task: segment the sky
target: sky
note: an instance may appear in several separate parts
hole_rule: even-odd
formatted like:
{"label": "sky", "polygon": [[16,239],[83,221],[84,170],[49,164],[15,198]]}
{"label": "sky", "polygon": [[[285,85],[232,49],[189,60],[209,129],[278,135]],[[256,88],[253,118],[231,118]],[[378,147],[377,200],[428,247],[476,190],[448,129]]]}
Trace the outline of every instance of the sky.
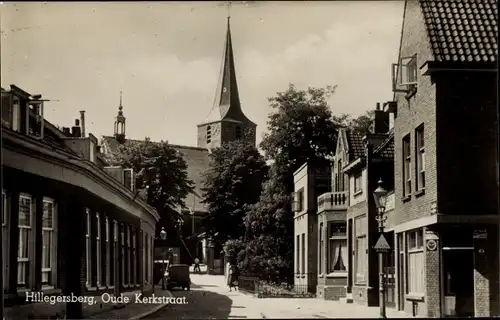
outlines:
{"label": "sky", "polygon": [[329,101],[331,110],[336,114],[348,113],[355,116],[375,107],[376,103],[392,100],[391,64],[397,60],[403,13],[404,1],[351,1],[293,2],[253,1],[228,3],[229,2],[74,2],[34,3],[10,2],[1,4],[1,85],[5,88],[13,84],[33,94],[40,93],[47,99],[59,100],[45,103],[45,116],[52,124],[71,127],[82,109],[86,111],[86,131],[98,136],[113,134],[113,124],[118,110],[120,91],[123,91],[123,109],[126,119],[126,137],[137,139],[167,140],[174,144],[196,146],[197,124],[202,123],[212,108],[221,65],[228,11],[231,17],[231,30],[240,98],[244,113],[258,125],[257,143],[266,130],[268,114],[271,110],[267,98],[287,89],[290,82],[300,89],[338,85],[336,92]]}

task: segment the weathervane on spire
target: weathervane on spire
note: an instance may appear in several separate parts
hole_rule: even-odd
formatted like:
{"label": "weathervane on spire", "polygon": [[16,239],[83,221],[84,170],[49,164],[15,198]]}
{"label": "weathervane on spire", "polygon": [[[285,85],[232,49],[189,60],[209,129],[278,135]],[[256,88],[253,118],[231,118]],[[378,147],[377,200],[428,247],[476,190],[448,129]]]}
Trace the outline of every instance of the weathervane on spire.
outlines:
{"label": "weathervane on spire", "polygon": [[120,89],[120,95],[119,110],[121,111],[123,109],[122,102],[122,92]]}
{"label": "weathervane on spire", "polygon": [[228,1],[228,11],[227,16],[228,24],[230,19],[230,14],[232,3],[232,1]]}

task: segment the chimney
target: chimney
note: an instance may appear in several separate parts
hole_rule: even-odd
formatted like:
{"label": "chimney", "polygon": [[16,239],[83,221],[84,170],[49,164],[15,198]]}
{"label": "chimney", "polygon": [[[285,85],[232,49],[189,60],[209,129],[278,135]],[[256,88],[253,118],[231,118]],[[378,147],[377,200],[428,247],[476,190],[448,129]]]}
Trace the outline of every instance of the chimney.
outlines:
{"label": "chimney", "polygon": [[376,104],[376,108],[374,114],[373,133],[376,134],[384,134],[388,133],[389,129],[389,113],[382,110],[381,105],[379,102]]}
{"label": "chimney", "polygon": [[85,111],[80,111],[80,116],[81,132],[81,136],[84,137],[85,137]]}
{"label": "chimney", "polygon": [[75,124],[72,128],[72,136],[75,137],[81,137],[81,130],[80,126],[79,119],[75,119]]}
{"label": "chimney", "polygon": [[62,130],[63,134],[67,136],[68,137],[72,136],[71,135],[70,128],[68,127],[63,127]]}

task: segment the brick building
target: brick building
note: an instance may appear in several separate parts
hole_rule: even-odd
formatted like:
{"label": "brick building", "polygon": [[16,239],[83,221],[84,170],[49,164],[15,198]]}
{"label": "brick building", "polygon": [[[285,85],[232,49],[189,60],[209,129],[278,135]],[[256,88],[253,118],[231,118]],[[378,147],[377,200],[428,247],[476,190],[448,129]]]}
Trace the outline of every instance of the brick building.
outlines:
{"label": "brick building", "polygon": [[[132,184],[133,178],[130,172],[117,167],[107,168],[94,136],[85,132],[83,111],[72,128],[59,129],[43,117],[44,101],[40,95],[33,95],[12,84],[9,91],[2,88],[2,179],[2,261],[4,304],[8,306],[24,303],[26,294],[31,291],[40,291],[47,295],[99,295],[105,292],[116,293],[129,290],[150,293],[152,289],[152,246],[158,215],[154,209],[141,200]],[[67,313],[68,318],[80,318],[82,314],[82,303],[68,303],[67,307],[61,303],[61,313]],[[38,307],[45,308],[46,304],[41,303]]]}
{"label": "brick building", "polygon": [[[357,156],[343,166],[343,171],[347,176],[349,183],[349,206],[347,210],[347,229],[349,252],[353,252],[348,265],[347,297],[357,303],[372,306],[379,305],[379,275],[377,253],[372,249],[379,236],[378,225],[376,219],[377,211],[372,193],[377,187],[377,182],[382,178],[386,189],[393,190],[394,144],[393,133],[389,129],[389,113],[384,112],[378,103],[374,115],[374,121],[371,132],[362,138],[356,137]],[[390,267],[392,263],[392,254],[388,253],[386,266]],[[392,306],[394,300],[393,296],[388,296],[388,306]]]}
{"label": "brick building", "polygon": [[316,292],[318,281],[318,218],[317,211],[318,205],[317,200],[319,195],[324,193],[330,189],[331,179],[331,170],[329,162],[325,161],[321,163],[314,163],[310,162],[306,163],[294,172],[294,189],[292,207],[294,214],[294,272],[295,276],[294,283],[297,289],[313,293]]}
{"label": "brick building", "polygon": [[398,62],[393,66],[394,86],[394,101],[387,103],[387,110],[395,114],[394,128],[395,160],[395,204],[394,229],[396,250],[398,254],[396,261],[398,309],[425,317],[460,316],[494,316],[499,314],[498,305],[498,194],[495,176],[497,152],[495,133],[497,98],[497,45],[498,21],[496,0],[465,1],[409,0],[405,5]]}
{"label": "brick building", "polygon": [[[256,144],[256,124],[247,118],[243,112],[239,96],[229,17],[223,51],[223,58],[220,76],[213,105],[210,110],[209,114],[203,122],[197,126],[198,139],[196,147],[169,144],[182,155],[187,164],[188,176],[195,184],[195,190],[185,199],[185,206],[189,209],[181,210],[184,216],[181,228],[181,237],[186,240],[184,244],[178,243],[182,262],[192,264],[194,255],[209,264],[209,273],[213,268],[213,260],[218,258],[222,249],[221,244],[215,244],[209,239],[205,239],[202,227],[202,221],[206,213],[206,208],[202,201],[203,173],[208,166],[210,149],[218,147],[227,142],[244,138]],[[103,152],[107,154],[115,152],[120,144],[135,140],[126,139],[125,124],[126,120],[122,113],[122,107],[120,102],[120,110],[116,120],[113,136],[104,136],[102,140]]]}

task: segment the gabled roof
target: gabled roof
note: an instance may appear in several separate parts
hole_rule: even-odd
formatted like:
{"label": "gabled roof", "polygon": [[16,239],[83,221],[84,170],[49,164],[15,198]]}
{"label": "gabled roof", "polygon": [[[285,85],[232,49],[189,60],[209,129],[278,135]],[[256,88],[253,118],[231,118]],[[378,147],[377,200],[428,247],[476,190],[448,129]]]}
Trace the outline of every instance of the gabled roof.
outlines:
{"label": "gabled roof", "polygon": [[482,62],[496,62],[498,51],[497,41],[498,27],[497,0],[419,0],[423,14],[433,54],[436,61],[477,63]]}
{"label": "gabled roof", "polygon": [[239,122],[252,123],[244,114],[241,107],[236,74],[230,26],[230,20],[228,16],[227,25],[226,40],[225,40],[220,77],[213,106],[210,113],[203,121],[204,124],[209,123],[226,120]]}
{"label": "gabled roof", "polygon": [[345,130],[348,145],[349,153],[349,160],[351,161],[357,158],[362,157],[365,155],[365,149],[362,137],[359,135],[350,130]]}
{"label": "gabled roof", "polygon": [[[204,148],[169,144],[169,146],[175,149],[182,154],[185,161],[186,161],[188,178],[194,182],[195,189],[194,189],[193,193],[187,196],[185,204],[187,208],[191,209],[197,212],[205,212],[206,208],[205,204],[201,203],[202,199],[202,193],[201,189],[203,186],[203,174],[209,163],[209,153],[208,149]],[[113,136],[103,136],[102,143],[107,145],[111,152],[116,152],[120,144]],[[141,142],[142,140],[127,139],[126,141]]]}

